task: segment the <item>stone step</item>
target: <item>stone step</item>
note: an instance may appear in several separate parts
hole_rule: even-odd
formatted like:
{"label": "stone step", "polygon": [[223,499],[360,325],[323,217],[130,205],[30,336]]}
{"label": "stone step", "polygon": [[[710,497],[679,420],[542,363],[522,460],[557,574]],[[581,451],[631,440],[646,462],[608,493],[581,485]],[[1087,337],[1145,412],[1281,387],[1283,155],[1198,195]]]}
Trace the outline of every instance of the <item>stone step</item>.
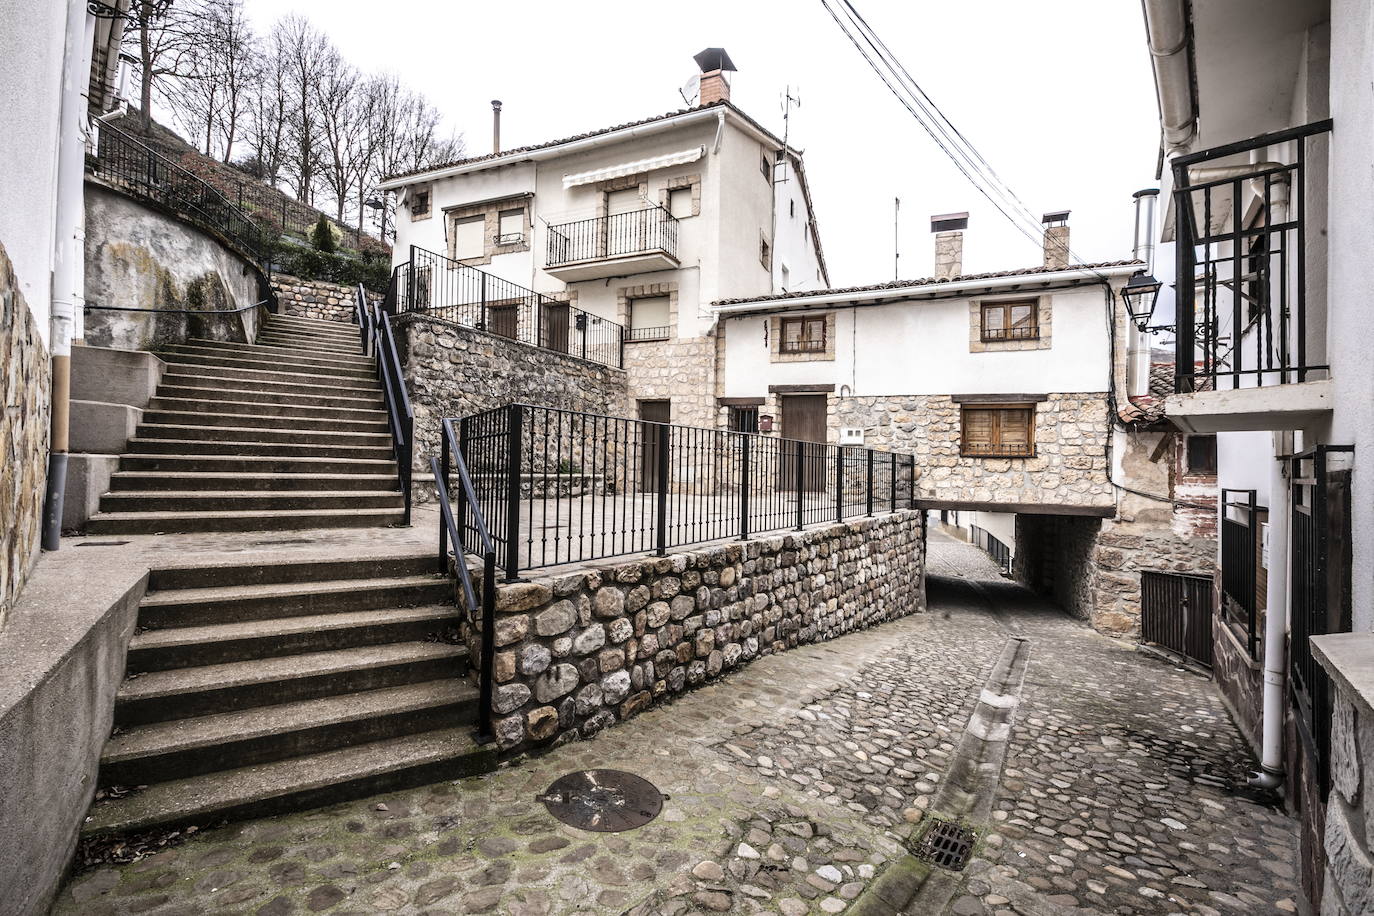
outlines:
{"label": "stone step", "polygon": [[345,322],[278,314],[273,314],[264,323],[263,328],[291,328],[310,333],[334,333],[342,329],[352,329],[356,334],[357,326],[352,320]]}
{"label": "stone step", "polygon": [[337,419],[343,421],[358,421],[385,422],[387,414],[384,409],[374,406],[364,408],[318,405],[300,402],[260,401],[237,400],[229,393],[213,392],[214,398],[180,398],[164,395],[160,390],[149,402],[144,412],[188,412],[214,414],[221,416],[240,414],[260,417],[269,416],[308,419]]}
{"label": "stone step", "polygon": [[288,492],[305,491],[338,493],[343,492],[374,492],[387,490],[398,485],[396,474],[285,474],[281,473],[130,471],[121,470],[112,474],[109,494],[124,493],[213,491],[224,492]]}
{"label": "stone step", "polygon": [[386,414],[380,411],[378,419],[357,420],[326,417],[303,417],[248,413],[236,414],[200,412],[185,410],[171,410],[151,409],[144,412],[143,421],[150,423],[184,425],[202,425],[280,428],[311,430],[366,432],[383,432],[387,430]]}
{"label": "stone step", "polygon": [[249,359],[263,359],[288,362],[302,366],[314,366],[325,369],[363,370],[375,373],[375,365],[372,359],[361,354],[360,348],[353,353],[341,354],[322,354],[290,347],[192,340],[169,347],[166,352],[173,353],[200,354],[212,356],[234,356]]}
{"label": "stone step", "polygon": [[434,574],[397,577],[271,583],[160,590],[148,593],[140,605],[137,626],[152,629],[215,625],[226,623],[389,608],[413,607],[453,601],[453,585],[446,575]]}
{"label": "stone step", "polygon": [[477,746],[469,728],[449,728],[254,766],[150,785],[142,791],[94,806],[82,828],[82,835],[121,834],[279,813],[490,771],[496,763],[494,746]]}
{"label": "stone step", "polygon": [[156,397],[162,399],[193,400],[198,401],[217,400],[239,402],[252,402],[290,406],[374,410],[384,410],[384,401],[380,395],[370,396],[353,396],[331,393],[331,389],[322,386],[319,392],[307,392],[268,390],[249,385],[239,386],[199,386],[169,385],[165,381],[157,388]]}
{"label": "stone step", "polygon": [[354,389],[380,392],[380,382],[374,374],[367,377],[334,376],[305,372],[296,372],[265,368],[248,368],[202,364],[177,359],[171,355],[162,356],[167,366],[163,379],[191,376],[204,379],[228,379],[238,382],[271,382],[283,384],[324,387],[341,392]]}
{"label": "stone step", "polygon": [[120,727],[206,715],[367,690],[462,676],[466,666],[466,648],[437,642],[406,642],[326,651],[146,673],[126,678],[116,693],[114,723]]}
{"label": "stone step", "polygon": [[126,671],[151,672],[398,642],[437,640],[447,631],[456,628],[458,621],[456,606],[439,604],[407,608],[385,608],[138,631],[130,640]]}
{"label": "stone step", "polygon": [[243,427],[230,424],[219,426],[140,423],[136,428],[136,439],[166,439],[199,440],[209,442],[249,442],[256,441],[281,444],[322,445],[348,445],[392,449],[393,440],[389,433],[366,433]]}
{"label": "stone step", "polygon": [[228,392],[250,392],[263,395],[297,397],[307,400],[335,397],[348,399],[381,401],[382,395],[380,383],[375,383],[369,387],[347,387],[331,384],[313,384],[265,381],[261,379],[231,376],[222,377],[167,373],[162,380],[162,386],[201,390]]}
{"label": "stone step", "polygon": [[266,531],[273,531],[349,527],[383,527],[400,525],[405,517],[402,509],[321,509],[317,510],[280,510],[225,511],[210,513],[184,512],[145,513],[141,512],[97,513],[87,521],[86,530],[90,535]]}
{"label": "stone step", "polygon": [[297,375],[306,375],[317,380],[322,379],[343,378],[365,380],[375,379],[375,371],[369,368],[343,368],[319,366],[284,358],[268,356],[248,357],[212,352],[203,352],[170,350],[157,353],[163,360],[176,365],[227,368],[265,372],[287,372]]}
{"label": "stone step", "polygon": [[100,511],[120,513],[137,512],[243,511],[252,510],[301,510],[357,508],[362,509],[403,508],[403,496],[397,489],[385,490],[322,491],[310,490],[257,491],[235,490],[197,490],[122,491],[103,494],[100,500]]}
{"label": "stone step", "polygon": [[314,443],[271,443],[267,442],[145,438],[137,437],[128,441],[128,452],[140,454],[224,455],[270,456],[287,457],[333,457],[378,460],[391,460],[393,453],[388,437],[385,445],[371,446],[341,445]]}
{"label": "stone step", "polygon": [[434,575],[445,572],[433,550],[425,552],[351,559],[311,559],[270,562],[196,564],[192,565],[155,568],[151,570],[148,586],[150,590],[188,589],[233,586],[238,586]]}
{"label": "stone step", "polygon": [[306,474],[363,474],[395,476],[396,468],[393,460],[362,460],[327,457],[282,457],[276,456],[139,454],[127,453],[121,456],[120,471],[162,471],[216,473],[235,472],[239,473]]}
{"label": "stone step", "polygon": [[134,726],[110,738],[100,759],[100,785],[143,785],[280,760],[476,722],[477,693],[469,684],[455,677],[212,715]]}
{"label": "stone step", "polygon": [[346,342],[331,343],[326,341],[302,340],[280,337],[274,335],[262,334],[255,341],[255,346],[286,350],[299,353],[306,356],[333,357],[349,358],[363,355],[361,343],[357,336]]}
{"label": "stone step", "polygon": [[318,344],[327,346],[336,344],[353,347],[355,352],[361,350],[361,335],[356,325],[339,325],[339,330],[317,331],[305,331],[273,323],[269,323],[260,330],[255,343],[265,338],[275,338],[304,345]]}

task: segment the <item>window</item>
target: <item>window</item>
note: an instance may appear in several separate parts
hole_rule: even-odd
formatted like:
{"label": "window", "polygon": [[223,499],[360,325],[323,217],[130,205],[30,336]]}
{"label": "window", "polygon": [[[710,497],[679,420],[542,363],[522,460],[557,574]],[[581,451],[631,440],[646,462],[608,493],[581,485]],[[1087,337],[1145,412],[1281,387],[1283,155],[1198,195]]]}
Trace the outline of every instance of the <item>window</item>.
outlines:
{"label": "window", "polygon": [[668,295],[631,299],[629,305],[629,331],[627,340],[664,340],[670,338],[671,326],[671,304]]}
{"label": "window", "polygon": [[965,406],[962,411],[961,454],[965,456],[1000,457],[1030,457],[1034,455],[1034,423],[1035,411],[1032,405],[999,406]]}
{"label": "window", "polygon": [[747,433],[758,433],[759,410],[758,406],[729,406],[728,427],[731,431]]}
{"label": "window", "polygon": [[771,247],[767,239],[761,236],[759,254],[761,264],[766,268],[771,269]]}
{"label": "window", "polygon": [[1039,335],[1038,312],[1038,301],[1033,299],[1027,300],[1007,301],[982,304],[981,337],[983,341],[1025,340],[1038,339]]}
{"label": "window", "polygon": [[760,166],[762,175],[771,183],[772,181],[772,166],[765,152],[765,154],[761,157]]}
{"label": "window", "polygon": [[796,205],[795,199],[789,199],[789,217],[795,218],[796,214]]}
{"label": "window", "polygon": [[480,259],[485,256],[485,215],[479,215],[456,220],[453,227],[453,257],[457,260],[471,260]]}
{"label": "window", "polygon": [[431,193],[429,189],[411,191],[409,198],[409,207],[412,220],[428,217],[430,213],[431,203]]}
{"label": "window", "polygon": [[827,344],[826,337],[826,316],[815,316],[799,318],[783,318],[781,322],[781,338],[779,342],[779,352],[787,354],[802,353],[825,353]]}
{"label": "window", "polygon": [[1217,475],[1217,440],[1215,435],[1189,435],[1186,440],[1186,454],[1185,473],[1189,475],[1212,476]]}
{"label": "window", "polygon": [[680,219],[693,216],[693,193],[691,187],[671,189],[668,193],[668,211],[674,217]]}
{"label": "window", "polygon": [[498,236],[496,240],[497,244],[516,244],[524,241],[524,211],[520,209],[499,211]]}

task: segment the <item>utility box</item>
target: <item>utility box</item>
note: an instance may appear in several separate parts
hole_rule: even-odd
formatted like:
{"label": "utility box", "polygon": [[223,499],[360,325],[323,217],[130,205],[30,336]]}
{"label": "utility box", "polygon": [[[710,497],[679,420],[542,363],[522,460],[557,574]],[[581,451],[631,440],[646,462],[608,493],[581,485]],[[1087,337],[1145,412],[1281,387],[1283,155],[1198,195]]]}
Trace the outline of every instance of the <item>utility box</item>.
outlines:
{"label": "utility box", "polygon": [[839,444],[846,446],[859,446],[863,445],[865,440],[864,431],[862,428],[842,427],[839,432]]}

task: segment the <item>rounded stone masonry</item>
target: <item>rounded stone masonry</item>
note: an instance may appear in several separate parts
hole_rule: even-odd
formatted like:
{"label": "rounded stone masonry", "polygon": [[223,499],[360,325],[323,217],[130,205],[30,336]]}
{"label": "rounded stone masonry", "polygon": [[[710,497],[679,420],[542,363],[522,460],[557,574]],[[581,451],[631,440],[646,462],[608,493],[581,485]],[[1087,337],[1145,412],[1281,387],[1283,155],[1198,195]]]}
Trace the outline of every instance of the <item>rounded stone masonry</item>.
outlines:
{"label": "rounded stone masonry", "polygon": [[[676,694],[715,679],[761,656],[824,640],[924,610],[924,536],[920,511],[907,510],[743,542],[710,545],[665,557],[637,557],[598,562],[557,578],[498,585],[495,632],[494,703],[498,746],[505,751],[586,737]],[[480,634],[470,625],[464,633],[475,672],[480,661]]]}
{"label": "rounded stone masonry", "polygon": [[[348,323],[353,323],[355,314],[355,288],[323,281],[309,280],[283,274],[276,274],[271,279],[272,286],[278,297],[281,313],[288,316]],[[380,296],[369,293],[370,301],[380,301]]]}

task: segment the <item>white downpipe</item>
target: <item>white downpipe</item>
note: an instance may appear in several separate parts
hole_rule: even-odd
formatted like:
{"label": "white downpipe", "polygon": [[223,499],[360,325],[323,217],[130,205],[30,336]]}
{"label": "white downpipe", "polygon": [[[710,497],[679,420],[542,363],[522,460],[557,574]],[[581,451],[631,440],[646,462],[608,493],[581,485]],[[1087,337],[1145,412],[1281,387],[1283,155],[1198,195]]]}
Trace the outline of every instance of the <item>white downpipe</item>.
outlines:
{"label": "white downpipe", "polygon": [[[1270,509],[1268,517],[1269,554],[1268,583],[1269,606],[1266,610],[1264,639],[1263,712],[1261,770],[1248,781],[1255,787],[1271,790],[1278,788],[1283,782],[1283,723],[1285,712],[1285,641],[1291,601],[1288,579],[1291,546],[1289,533],[1290,501],[1285,461],[1275,458],[1270,476]],[[1284,453],[1281,432],[1273,435],[1276,456]]]}
{"label": "white downpipe", "polygon": [[1173,155],[1187,150],[1196,133],[1196,112],[1193,105],[1192,75],[1188,52],[1188,21],[1184,0],[1144,0],[1147,37],[1155,74],[1166,153]]}

